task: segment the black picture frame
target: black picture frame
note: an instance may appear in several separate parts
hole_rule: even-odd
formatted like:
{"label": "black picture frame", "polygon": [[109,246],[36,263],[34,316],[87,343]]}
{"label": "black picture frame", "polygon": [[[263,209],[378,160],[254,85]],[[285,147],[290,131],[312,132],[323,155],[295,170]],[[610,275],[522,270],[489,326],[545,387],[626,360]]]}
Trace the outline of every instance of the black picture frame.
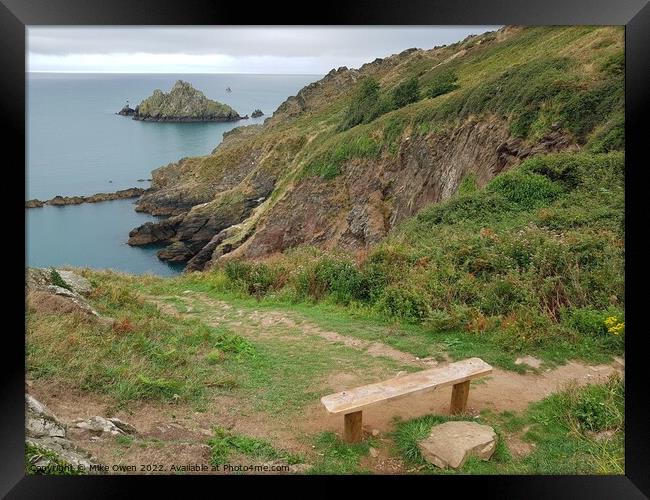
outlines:
{"label": "black picture frame", "polygon": [[[413,480],[429,490],[428,494],[444,495],[440,486],[451,486],[456,493],[469,493],[470,489],[479,489],[483,495],[505,498],[560,498],[620,499],[647,498],[650,493],[650,419],[645,367],[647,352],[643,347],[643,317],[646,277],[643,246],[644,158],[644,118],[650,115],[647,80],[650,75],[650,6],[646,0],[449,0],[397,2],[384,0],[346,2],[339,5],[283,6],[275,2],[254,5],[242,2],[195,0],[168,2],[146,0],[102,2],[98,0],[0,0],[0,96],[4,144],[12,154],[5,153],[5,172],[13,171],[15,178],[4,193],[11,196],[12,213],[7,221],[24,226],[24,173],[18,167],[25,159],[25,28],[29,25],[377,25],[558,25],[585,24],[626,26],[626,288],[626,319],[628,334],[626,338],[626,476],[492,476],[378,477],[368,478],[328,477],[328,486],[333,489],[342,484],[364,480],[362,487],[385,486],[388,479],[407,494],[413,494],[409,487]],[[24,320],[21,310],[18,287],[9,286],[5,297],[16,297],[17,306],[5,303],[5,312],[15,323],[4,322],[2,380],[0,387],[0,444],[2,448],[0,467],[0,494],[9,498],[101,498],[133,494],[135,481],[147,483],[148,496],[153,496],[153,489],[163,486],[168,494],[176,489],[188,493],[188,477],[112,477],[108,476],[64,477],[26,476],[24,470],[24,387],[25,373],[24,338],[19,333]],[[214,480],[221,485],[253,481],[250,477],[194,477],[190,479],[193,489],[197,480],[216,494]],[[308,477],[256,477],[266,483],[290,483],[307,486]],[[6,268],[14,271],[15,281],[24,283],[24,269],[13,263],[20,255],[4,262]],[[7,236],[15,253],[24,252],[15,231]]]}

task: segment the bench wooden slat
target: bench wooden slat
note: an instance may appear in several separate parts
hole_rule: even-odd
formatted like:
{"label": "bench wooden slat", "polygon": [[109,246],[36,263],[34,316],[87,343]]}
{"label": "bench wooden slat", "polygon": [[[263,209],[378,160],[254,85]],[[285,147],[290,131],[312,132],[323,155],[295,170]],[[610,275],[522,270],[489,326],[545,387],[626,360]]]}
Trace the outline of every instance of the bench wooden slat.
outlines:
{"label": "bench wooden slat", "polygon": [[461,383],[491,373],[492,367],[479,358],[470,358],[441,367],[425,370],[380,382],[321,397],[322,403],[330,413],[337,414],[354,412],[374,404],[407,396],[434,390],[438,388]]}

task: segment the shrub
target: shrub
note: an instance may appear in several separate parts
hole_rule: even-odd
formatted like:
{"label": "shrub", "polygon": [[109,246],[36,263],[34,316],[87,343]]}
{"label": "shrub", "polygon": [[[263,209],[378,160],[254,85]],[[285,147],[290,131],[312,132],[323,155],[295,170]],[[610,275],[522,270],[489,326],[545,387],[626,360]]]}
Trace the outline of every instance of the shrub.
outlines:
{"label": "shrub", "polygon": [[522,139],[527,137],[532,124],[534,123],[538,116],[538,110],[534,108],[528,108],[517,115],[510,124],[510,131],[513,136]]}
{"label": "shrub", "polygon": [[546,177],[536,174],[527,174],[518,169],[498,176],[489,183],[487,187],[488,191],[500,194],[508,201],[520,208],[525,210],[534,208],[549,203],[555,199],[561,194],[562,190],[559,185],[553,182]]}
{"label": "shrub", "polygon": [[262,296],[275,287],[282,270],[278,268],[272,268],[263,263],[249,263],[235,260],[231,260],[226,263],[224,267],[224,271],[227,277],[236,285],[244,288],[247,293],[256,296]]}
{"label": "shrub", "polygon": [[502,320],[500,325],[494,334],[494,340],[505,352],[521,352],[527,349],[542,347],[561,338],[570,339],[570,335],[556,324],[546,315],[534,307],[526,306],[517,306],[511,313]]}
{"label": "shrub", "polygon": [[72,288],[63,279],[58,272],[54,267],[50,267],[50,280],[53,285],[72,291]]}
{"label": "shrub", "polygon": [[475,174],[471,173],[465,176],[461,182],[458,188],[457,194],[461,196],[471,194],[476,192],[478,188],[477,187],[477,179]]}
{"label": "shrub", "polygon": [[624,95],[622,83],[619,78],[613,78],[602,83],[596,87],[573,93],[565,102],[560,113],[562,124],[581,139],[585,137],[587,133],[591,132],[597,124],[601,123],[611,112],[619,110],[622,106]]}
{"label": "shrub", "polygon": [[623,115],[620,115],[609,122],[602,131],[592,138],[588,145],[590,150],[595,153],[604,153],[612,151],[617,151],[624,150],[625,146],[625,120]]}
{"label": "shrub", "polygon": [[515,284],[512,280],[498,278],[488,283],[482,293],[482,298],[480,304],[481,310],[488,314],[495,315],[500,315],[509,313],[516,305],[521,303],[526,299],[522,289]]}
{"label": "shrub", "polygon": [[413,77],[398,85],[393,91],[392,98],[393,106],[396,108],[400,108],[419,100],[419,85],[417,77]]}
{"label": "shrub", "polygon": [[431,83],[427,89],[426,94],[428,98],[433,98],[450,92],[460,87],[457,83],[458,78],[455,72],[451,71],[446,71],[436,75],[432,78]]}
{"label": "shrub", "polygon": [[605,337],[609,335],[620,335],[623,329],[615,327],[625,324],[619,318],[623,318],[623,313],[616,308],[611,307],[605,310],[601,310],[590,307],[582,307],[578,308],[566,309],[561,314],[562,323],[583,335],[595,337]]}
{"label": "shrub", "polygon": [[371,77],[365,77],[360,82],[359,87],[345,113],[344,119],[339,127],[339,131],[344,131],[363,123],[369,123],[381,115],[389,111],[392,104],[380,96],[380,84]]}
{"label": "shrub", "polygon": [[430,311],[428,302],[421,292],[409,289],[392,286],[386,288],[378,299],[377,308],[380,313],[390,317],[400,318],[412,322],[417,322],[421,321],[429,315]]}

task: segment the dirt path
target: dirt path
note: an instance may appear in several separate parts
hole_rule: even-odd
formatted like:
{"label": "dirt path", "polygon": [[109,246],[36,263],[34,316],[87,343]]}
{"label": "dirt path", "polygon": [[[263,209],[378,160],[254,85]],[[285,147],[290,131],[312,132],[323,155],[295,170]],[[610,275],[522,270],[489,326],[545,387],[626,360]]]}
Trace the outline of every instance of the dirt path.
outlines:
{"label": "dirt path", "polygon": [[[580,385],[603,382],[615,372],[623,374],[623,366],[616,362],[609,365],[591,365],[571,360],[566,364],[537,374],[533,373],[522,374],[495,368],[491,376],[473,382],[468,399],[468,413],[475,414],[484,409],[490,409],[496,412],[525,410],[530,403],[539,400],[571,384]],[[192,292],[184,294],[183,299],[186,303],[200,304],[200,311],[190,304],[190,312],[211,324],[227,324],[245,335],[272,335],[270,328],[279,325],[299,329],[306,335],[315,335],[329,342],[340,343],[374,357],[386,357],[403,364],[424,368],[446,365],[429,358],[421,359],[380,342],[373,342],[348,336],[332,331],[325,330],[294,313],[266,310],[247,311],[234,308],[229,303],[211,298],[205,294]],[[364,409],[364,428],[391,431],[394,416],[408,419],[432,413],[448,414],[451,388],[444,388],[424,396],[418,395]],[[340,431],[341,417],[329,415],[318,400],[305,409],[304,419],[294,423],[306,432],[318,432],[324,430]],[[338,372],[329,376],[328,385],[336,392],[359,385],[361,377],[358,373]],[[168,312],[179,313],[176,309],[157,298],[147,297]]]}

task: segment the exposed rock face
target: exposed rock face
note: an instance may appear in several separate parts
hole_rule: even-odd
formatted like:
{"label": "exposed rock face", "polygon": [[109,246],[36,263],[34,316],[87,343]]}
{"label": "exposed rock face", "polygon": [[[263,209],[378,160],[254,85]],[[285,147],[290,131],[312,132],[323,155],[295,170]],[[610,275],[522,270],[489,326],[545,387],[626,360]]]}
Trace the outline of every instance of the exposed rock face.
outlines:
{"label": "exposed rock face", "polygon": [[109,201],[121,199],[136,198],[144,194],[148,190],[141,188],[129,188],[109,193],[99,193],[89,196],[56,196],[49,200],[43,201],[36,199],[26,201],[26,208],[37,208],[46,205],[56,206],[75,205],[85,203],[96,203],[105,201]]}
{"label": "exposed rock face", "polygon": [[148,222],[132,230],[129,234],[128,244],[134,246],[145,245],[168,240],[176,234],[176,230],[183,218],[180,216],[175,216],[156,223],[152,222]]}
{"label": "exposed rock face", "polygon": [[537,145],[526,147],[516,141],[510,141],[507,120],[493,117],[487,120],[471,120],[448,133],[431,134],[420,138],[403,137],[398,155],[393,158],[351,161],[346,164],[343,174],[327,184],[316,178],[306,179],[289,191],[257,226],[255,233],[233,255],[257,258],[303,244],[333,247],[355,250],[376,244],[389,230],[427,205],[443,201],[455,193],[463,178],[469,174],[476,175],[478,185],[482,186],[499,173],[518,163],[527,156],[535,152],[564,150],[568,148],[566,137],[560,135],[546,138]]}
{"label": "exposed rock face", "polygon": [[486,461],[490,459],[496,448],[497,440],[497,435],[491,427],[474,422],[456,421],[451,421],[433,427],[430,435],[418,444],[424,458],[429,462],[440,468],[450,467],[455,469],[461,467],[471,455]]}
{"label": "exposed rock face", "polygon": [[53,284],[50,270],[37,268],[27,268],[26,273],[27,306],[35,310],[53,314],[77,313],[93,321],[100,320],[100,316],[90,305],[84,296],[93,291],[90,282],[75,272],[62,269],[56,270],[71,290]]}
{"label": "exposed rock face", "polygon": [[123,116],[131,116],[135,115],[136,111],[127,104],[117,113],[116,114]]}
{"label": "exposed rock face", "polygon": [[43,201],[36,199],[30,199],[32,200],[27,200],[25,204],[25,208],[38,208],[43,207],[45,203]]}
{"label": "exposed rock face", "polygon": [[194,88],[187,82],[178,80],[168,94],[156,89],[152,95],[141,102],[136,108],[132,116],[134,120],[151,121],[190,122],[223,121],[232,121],[242,119],[236,111],[229,106],[207,98],[202,92]]}
{"label": "exposed rock face", "polygon": [[[60,421],[48,408],[30,395],[26,393],[26,418],[25,422],[26,430],[26,442],[55,454],[59,459],[76,468],[81,467],[89,473],[91,465],[99,464],[89,453],[76,446],[67,436],[67,426]],[[40,457],[34,465],[38,468],[46,469],[50,462],[48,458]]]}

